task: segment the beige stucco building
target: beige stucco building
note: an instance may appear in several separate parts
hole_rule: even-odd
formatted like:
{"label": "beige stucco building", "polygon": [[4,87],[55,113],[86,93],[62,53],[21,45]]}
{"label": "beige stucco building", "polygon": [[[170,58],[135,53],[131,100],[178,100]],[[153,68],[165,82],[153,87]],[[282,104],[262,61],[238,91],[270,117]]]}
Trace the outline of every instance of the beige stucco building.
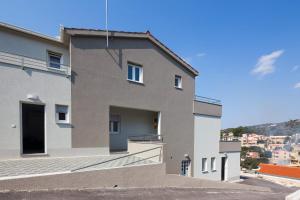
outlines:
{"label": "beige stucco building", "polygon": [[1,148],[0,153],[0,158],[7,158],[34,155],[62,156],[107,155],[115,151],[132,152],[141,149],[141,145],[134,144],[129,141],[154,141],[164,146],[162,160],[166,165],[167,173],[178,174],[216,180],[230,180],[239,178],[239,160],[240,142],[220,142],[220,135],[222,111],[222,105],[220,101],[202,98],[195,98],[195,79],[198,74],[196,70],[158,40],[149,32],[124,32],[108,31],[108,42],[105,31],[101,30],[62,28],[60,39],[55,39],[20,28],[5,24],[0,24],[0,77],[1,85],[0,90],[4,95],[0,96],[1,106],[5,111],[6,115],[1,114],[0,127]]}

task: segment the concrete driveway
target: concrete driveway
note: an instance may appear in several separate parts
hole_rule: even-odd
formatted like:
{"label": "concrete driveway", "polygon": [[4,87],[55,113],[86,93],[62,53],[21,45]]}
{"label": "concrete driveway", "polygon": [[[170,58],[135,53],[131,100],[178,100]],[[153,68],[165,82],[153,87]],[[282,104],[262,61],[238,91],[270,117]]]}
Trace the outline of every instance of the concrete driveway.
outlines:
{"label": "concrete driveway", "polygon": [[278,192],[265,192],[242,190],[218,189],[192,188],[150,188],[146,189],[142,188],[136,188],[134,189],[107,189],[85,190],[61,190],[47,191],[25,192],[14,192],[0,193],[0,199],[11,200],[63,200],[61,199],[68,200],[102,200],[106,199],[113,200],[141,200],[139,199],[148,200],[156,200],[160,199],[167,200],[197,200],[201,199],[210,200],[256,200],[284,200],[285,194]]}
{"label": "concrete driveway", "polygon": [[67,173],[74,170],[80,171],[84,171],[104,169],[117,168],[125,166],[130,166],[150,164],[155,162],[148,160],[144,160],[141,158],[134,156],[123,157],[127,154],[116,154],[118,155],[98,156],[72,157],[56,158],[26,158],[11,160],[4,160],[0,161],[0,180],[2,180],[20,177],[27,177],[39,175]]}

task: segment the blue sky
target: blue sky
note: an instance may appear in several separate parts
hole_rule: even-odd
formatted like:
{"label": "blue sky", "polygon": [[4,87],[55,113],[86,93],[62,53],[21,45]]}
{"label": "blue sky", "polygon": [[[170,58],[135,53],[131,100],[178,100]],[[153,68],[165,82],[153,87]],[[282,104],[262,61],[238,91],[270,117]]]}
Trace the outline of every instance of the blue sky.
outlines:
{"label": "blue sky", "polygon": [[[195,67],[201,73],[196,82],[196,91],[198,95],[221,99],[223,103],[223,128],[271,122],[278,122],[296,118],[300,118],[300,83],[300,58],[300,1],[294,0],[287,1],[283,0],[204,0],[187,0],[183,1],[165,0],[109,0],[109,28],[114,30],[141,31],[149,30],[165,44]],[[58,35],[59,25],[62,24],[67,27],[104,28],[105,17],[104,8],[104,0],[1,0],[0,21],[12,24],[53,36]]]}

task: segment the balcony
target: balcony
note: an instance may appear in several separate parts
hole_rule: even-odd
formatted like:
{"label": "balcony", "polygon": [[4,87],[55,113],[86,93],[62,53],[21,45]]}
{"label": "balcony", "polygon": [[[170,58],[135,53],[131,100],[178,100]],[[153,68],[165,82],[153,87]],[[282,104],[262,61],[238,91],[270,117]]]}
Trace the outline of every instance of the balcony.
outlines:
{"label": "balcony", "polygon": [[222,104],[220,100],[204,97],[199,96],[195,96],[194,101],[194,114],[205,115],[210,116],[221,117],[222,115]]}
{"label": "balcony", "polygon": [[239,141],[222,141],[222,139],[219,143],[219,152],[223,152],[221,153],[228,152],[240,152],[241,150],[241,142]]}
{"label": "balcony", "polygon": [[70,67],[65,65],[61,64],[59,69],[55,68],[48,67],[48,62],[44,60],[40,60],[35,58],[32,58],[20,55],[14,54],[9,53],[0,51],[0,62],[8,64],[17,66],[23,69],[27,68],[32,69],[49,72],[51,73],[62,74],[70,77],[71,73]]}

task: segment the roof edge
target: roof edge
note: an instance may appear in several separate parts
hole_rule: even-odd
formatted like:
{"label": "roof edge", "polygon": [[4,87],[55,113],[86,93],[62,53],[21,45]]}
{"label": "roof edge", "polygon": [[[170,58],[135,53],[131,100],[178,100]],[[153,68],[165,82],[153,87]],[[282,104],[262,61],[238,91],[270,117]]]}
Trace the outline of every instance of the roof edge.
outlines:
{"label": "roof edge", "polygon": [[[198,76],[199,74],[200,73],[189,64],[165,45],[161,42],[148,31],[144,32],[136,32],[118,31],[110,30],[108,31],[109,37],[119,37],[136,38],[147,39],[149,40],[156,45],[166,53],[182,65],[189,71],[196,76]],[[70,28],[64,27],[64,30],[65,34],[72,36],[80,35],[89,36],[98,36],[102,37],[106,36],[106,30],[98,29],[92,29],[74,28]],[[62,37],[65,38],[67,37]]]}
{"label": "roof edge", "polygon": [[36,37],[42,39],[47,40],[49,41],[58,43],[63,44],[62,40],[43,34],[23,28],[13,25],[6,23],[0,21],[0,28],[3,28],[18,32],[28,35]]}

